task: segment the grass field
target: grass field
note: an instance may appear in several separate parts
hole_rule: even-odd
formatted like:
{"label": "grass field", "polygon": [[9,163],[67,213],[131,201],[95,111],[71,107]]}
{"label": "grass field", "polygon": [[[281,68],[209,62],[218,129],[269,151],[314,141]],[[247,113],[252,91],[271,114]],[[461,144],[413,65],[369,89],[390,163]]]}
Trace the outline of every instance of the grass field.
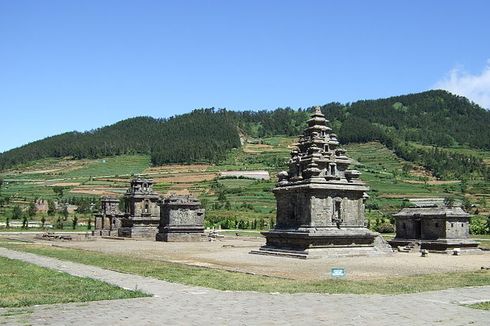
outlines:
{"label": "grass field", "polygon": [[212,288],[222,290],[294,293],[303,293],[307,292],[318,293],[389,294],[411,293],[459,287],[490,285],[490,271],[423,275],[407,277],[396,277],[382,280],[362,281],[340,280],[312,281],[298,281],[205,268],[196,267],[180,264],[143,259],[132,256],[112,255],[73,249],[48,247],[32,245],[12,244],[0,241],[0,246],[80,263],[97,266],[112,270],[152,277],[165,281]]}
{"label": "grass field", "polygon": [[[490,164],[490,153],[489,151],[474,149],[466,147],[453,147],[449,148],[445,147],[447,148],[441,148],[443,149],[451,152],[464,154],[466,155],[470,155],[482,158],[489,166]],[[430,149],[434,147],[429,145],[424,145],[413,142],[410,142],[410,144],[416,147]]]}
{"label": "grass field", "polygon": [[28,306],[40,304],[47,304],[104,300],[120,299],[142,297],[149,296],[139,291],[130,291],[95,280],[87,278],[82,278],[73,276],[53,270],[40,267],[16,260],[0,257],[0,307],[15,307]]}
{"label": "grass field", "polygon": [[488,302],[484,302],[470,305],[467,306],[476,309],[486,310],[490,310],[490,301],[486,301]]}

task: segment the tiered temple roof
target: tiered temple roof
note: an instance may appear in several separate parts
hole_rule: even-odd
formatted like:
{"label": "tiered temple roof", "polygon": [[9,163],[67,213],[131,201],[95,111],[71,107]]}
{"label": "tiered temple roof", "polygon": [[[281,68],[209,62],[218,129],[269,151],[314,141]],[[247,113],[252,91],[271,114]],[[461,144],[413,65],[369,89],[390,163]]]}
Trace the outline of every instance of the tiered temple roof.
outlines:
{"label": "tiered temple roof", "polygon": [[130,187],[127,191],[125,195],[125,197],[129,198],[130,197],[138,197],[143,196],[148,197],[159,197],[159,195],[153,191],[153,183],[154,183],[152,179],[147,179],[139,177],[137,177],[131,181]]}
{"label": "tiered temple roof", "polygon": [[285,185],[293,183],[315,182],[316,183],[337,182],[362,183],[358,179],[360,172],[353,170],[347,170],[352,161],[345,155],[345,150],[339,147],[339,143],[337,136],[327,124],[329,122],[322,113],[320,108],[317,106],[310,119],[307,121],[308,125],[296,146],[291,152],[291,157],[289,161],[289,172],[278,174],[279,180],[279,185]]}

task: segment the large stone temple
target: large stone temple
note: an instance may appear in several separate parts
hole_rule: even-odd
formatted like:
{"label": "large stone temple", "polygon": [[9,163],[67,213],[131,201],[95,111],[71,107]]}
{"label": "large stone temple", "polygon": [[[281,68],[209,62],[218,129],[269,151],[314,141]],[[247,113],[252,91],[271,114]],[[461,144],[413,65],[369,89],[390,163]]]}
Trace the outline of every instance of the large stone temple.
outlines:
{"label": "large stone temple", "polygon": [[289,162],[289,170],[278,173],[278,184],[273,190],[277,203],[277,212],[275,229],[263,233],[266,238],[266,245],[251,253],[277,255],[299,258],[333,256],[368,255],[385,254],[391,251],[390,247],[378,234],[367,229],[364,214],[364,202],[367,198],[368,187],[359,179],[360,171],[348,169],[351,162],[344,150],[340,147],[336,136],[327,125],[327,121],[318,107],[308,121],[308,125],[291,155]]}

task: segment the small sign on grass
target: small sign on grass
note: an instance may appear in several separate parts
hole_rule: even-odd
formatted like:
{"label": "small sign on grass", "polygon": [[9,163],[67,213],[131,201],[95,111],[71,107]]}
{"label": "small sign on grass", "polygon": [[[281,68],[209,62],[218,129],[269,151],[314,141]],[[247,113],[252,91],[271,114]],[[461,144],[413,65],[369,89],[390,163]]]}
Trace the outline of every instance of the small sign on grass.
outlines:
{"label": "small sign on grass", "polygon": [[340,278],[345,277],[346,273],[344,268],[334,267],[335,268],[331,268],[331,277],[334,278]]}

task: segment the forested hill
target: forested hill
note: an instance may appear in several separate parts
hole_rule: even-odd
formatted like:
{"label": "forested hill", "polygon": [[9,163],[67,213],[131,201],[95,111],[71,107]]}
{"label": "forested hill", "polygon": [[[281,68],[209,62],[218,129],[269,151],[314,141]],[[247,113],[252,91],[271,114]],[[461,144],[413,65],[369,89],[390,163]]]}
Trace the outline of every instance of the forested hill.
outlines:
{"label": "forested hill", "polygon": [[[71,132],[47,138],[0,154],[0,169],[5,169],[18,164],[45,157],[58,157],[91,158],[132,153],[150,154],[153,164],[192,162],[202,161],[213,162],[223,159],[230,149],[240,147],[239,130],[252,137],[261,137],[275,135],[299,135],[304,128],[311,108],[295,110],[288,108],[269,111],[254,111],[236,112],[223,110],[203,109],[168,119],[156,119],[149,117],[141,117],[124,120],[113,125],[87,132]],[[488,176],[488,170],[480,159],[463,155],[450,154],[436,148],[431,150],[415,147],[411,144],[418,143],[440,147],[463,146],[490,150],[490,113],[465,98],[440,90],[435,90],[420,93],[375,100],[364,100],[348,104],[332,103],[322,106],[322,110],[343,143],[378,140],[393,150],[401,157],[428,167],[439,177],[460,176],[464,174]]]}
{"label": "forested hill", "polygon": [[[322,111],[330,121],[333,130],[337,132],[341,143],[379,141],[395,152],[398,156],[426,167],[438,178],[483,178],[490,181],[490,170],[481,158],[442,149],[447,147],[462,146],[490,151],[490,113],[467,99],[441,90],[432,90],[425,92],[381,99],[358,101],[350,104],[330,103],[322,106]],[[311,108],[306,110],[278,109],[274,111],[245,112],[237,113],[240,126],[250,135],[257,137],[270,136],[275,134],[298,135],[303,129]],[[426,148],[415,144],[432,145]]]}
{"label": "forested hill", "polygon": [[149,117],[140,117],[124,120],[112,125],[86,132],[70,132],[40,140],[0,154],[0,169],[5,169],[21,163],[25,163],[37,159],[51,157],[96,158],[124,154],[151,154],[152,163],[156,165],[172,162],[216,161],[224,158],[230,149],[240,147],[240,140],[234,118],[224,110],[205,109],[167,119],[156,119]]}
{"label": "forested hill", "polygon": [[[342,142],[363,142],[379,138],[380,128],[384,131],[396,133],[398,139],[418,142],[424,144],[445,147],[466,145],[473,148],[490,149],[490,112],[469,101],[463,97],[457,96],[441,90],[433,90],[425,92],[374,100],[364,100],[355,102],[351,104],[331,103],[322,106],[322,111],[330,121],[333,128],[339,135]],[[274,111],[262,111],[256,112],[250,111],[239,113],[242,126],[248,133],[259,137],[279,134],[296,135],[300,133],[311,109],[294,111],[290,109],[278,109]]]}

